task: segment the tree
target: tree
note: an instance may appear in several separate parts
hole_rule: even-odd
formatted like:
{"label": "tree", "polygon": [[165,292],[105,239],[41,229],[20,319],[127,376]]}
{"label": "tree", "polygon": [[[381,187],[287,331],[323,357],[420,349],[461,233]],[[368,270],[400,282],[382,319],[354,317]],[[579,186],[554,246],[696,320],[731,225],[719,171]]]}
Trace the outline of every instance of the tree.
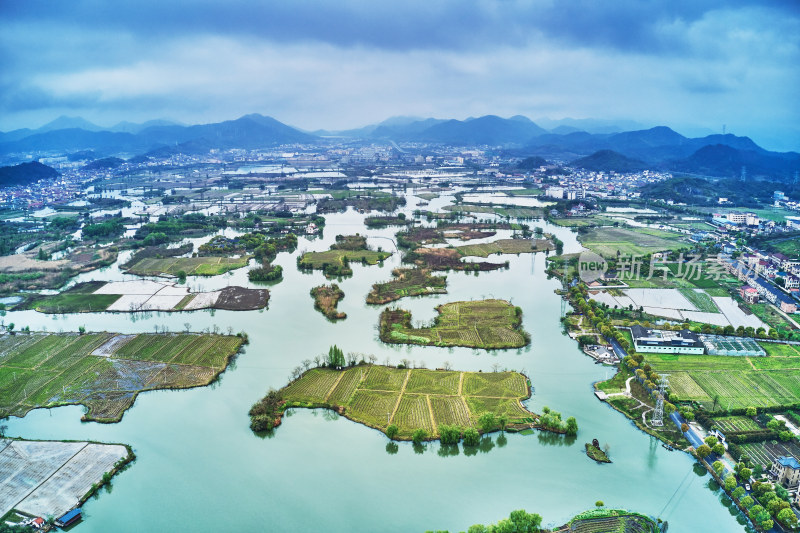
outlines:
{"label": "tree", "polygon": [[795,529],[798,524],[798,520],[796,516],[790,508],[784,508],[778,512],[776,517],[779,522],[784,525],[791,529]]}
{"label": "tree", "polygon": [[595,502],[595,506],[598,507],[602,507],[604,506],[604,502],[601,500],[599,500]]}
{"label": "tree", "polygon": [[683,433],[685,433],[690,430],[688,424],[684,423],[682,423],[681,426],[681,432]]}
{"label": "tree", "polygon": [[576,435],[578,431],[578,426],[577,422],[575,418],[571,416],[567,418],[566,423],[566,431],[567,435]]}
{"label": "tree", "polygon": [[465,446],[477,446],[480,441],[480,435],[475,428],[470,427],[465,430],[463,434],[463,441]]}
{"label": "tree", "polygon": [[345,366],[345,357],[343,351],[335,345],[334,345],[329,348],[327,362],[329,367],[334,368],[341,368]]}
{"label": "tree", "polygon": [[490,412],[486,412],[479,417],[478,422],[483,432],[488,432],[493,430],[497,426],[495,415]]}
{"label": "tree", "polygon": [[515,527],[514,532],[517,533],[534,533],[539,531],[541,525],[542,519],[540,515],[533,513],[528,513],[523,510],[516,510],[511,512],[509,518]]}
{"label": "tree", "polygon": [[725,478],[724,483],[724,487],[726,491],[731,492],[737,485],[737,481],[734,475],[730,474]]}
{"label": "tree", "polygon": [[745,493],[745,489],[740,486],[735,489],[732,493],[733,498],[737,500],[740,500]]}
{"label": "tree", "polygon": [[725,451],[725,446],[721,443],[716,443],[712,448],[713,453],[717,454],[718,455],[724,455]]}
{"label": "tree", "polygon": [[506,427],[508,422],[508,418],[506,414],[501,414],[498,418],[497,420],[500,427],[500,429],[504,431]]}
{"label": "tree", "polygon": [[718,439],[714,436],[712,435],[705,438],[704,441],[708,446],[713,448],[718,442]]}
{"label": "tree", "polygon": [[393,440],[397,435],[399,431],[399,429],[396,425],[392,424],[387,427],[386,431],[387,437]]}
{"label": "tree", "polygon": [[754,500],[750,495],[743,497],[740,502],[742,506],[748,509],[754,504]]}
{"label": "tree", "polygon": [[724,465],[721,461],[717,460],[712,465],[713,470],[714,470],[717,475],[717,476],[721,476],[724,469]]}
{"label": "tree", "polygon": [[85,326],[79,326],[78,331],[79,335],[83,335],[86,333],[86,329]]}
{"label": "tree", "polygon": [[757,415],[757,411],[756,407],[752,406],[746,408],[746,416],[751,417],[753,417]]}
{"label": "tree", "polygon": [[708,445],[704,444],[697,448],[696,453],[699,458],[703,459],[712,453],[711,449]]}
{"label": "tree", "polygon": [[446,445],[454,445],[458,443],[461,438],[461,428],[457,426],[440,425],[438,429],[439,431],[441,444]]}
{"label": "tree", "polygon": [[751,469],[744,467],[746,468],[742,468],[739,472],[740,479],[745,482],[751,477],[752,473]]}
{"label": "tree", "polygon": [[422,443],[428,436],[425,430],[420,428],[414,431],[412,435],[412,439],[413,443],[418,445]]}

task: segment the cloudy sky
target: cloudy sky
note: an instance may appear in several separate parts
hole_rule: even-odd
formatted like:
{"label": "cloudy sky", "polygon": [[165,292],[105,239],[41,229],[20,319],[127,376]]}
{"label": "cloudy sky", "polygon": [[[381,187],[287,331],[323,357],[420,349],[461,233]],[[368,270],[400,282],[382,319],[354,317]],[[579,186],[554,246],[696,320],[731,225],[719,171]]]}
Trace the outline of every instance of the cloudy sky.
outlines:
{"label": "cloudy sky", "polygon": [[488,114],[559,118],[632,119],[646,125],[665,124],[687,134],[720,132],[725,123],[728,132],[750,136],[769,149],[800,151],[800,2],[796,0],[725,1],[689,0],[509,0],[487,1],[451,0],[294,0],[290,1],[198,0],[139,0],[1,1],[0,6],[0,130],[39,126],[60,115],[81,116],[106,127],[120,120],[166,118],[187,123],[214,122],[256,111],[303,129],[359,127],[397,114],[455,119]]}

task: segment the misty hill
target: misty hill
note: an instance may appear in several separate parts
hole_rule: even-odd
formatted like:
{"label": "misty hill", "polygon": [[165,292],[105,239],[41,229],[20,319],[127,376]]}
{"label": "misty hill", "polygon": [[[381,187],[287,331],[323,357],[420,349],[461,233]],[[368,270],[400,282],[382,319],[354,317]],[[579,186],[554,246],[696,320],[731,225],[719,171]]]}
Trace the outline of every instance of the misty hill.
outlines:
{"label": "misty hill", "polygon": [[719,197],[726,197],[737,205],[756,207],[770,202],[774,190],[779,189],[791,195],[800,195],[800,184],[789,184],[773,181],[747,180],[743,182],[737,178],[708,179],[695,177],[679,176],[667,180],[648,184],[641,188],[642,196],[646,198],[668,200],[678,199],[691,205],[700,205],[717,206]]}
{"label": "misty hill", "polygon": [[496,145],[525,143],[529,138],[548,132],[525,117],[517,116],[507,119],[492,115],[488,115],[477,118],[471,118],[463,121],[454,119],[443,121],[432,119],[414,122],[403,126],[383,126],[375,129],[371,137],[382,137],[405,141],[441,143],[455,145]]}
{"label": "misty hill", "polygon": [[608,172],[612,171],[619,172],[635,172],[645,170],[652,167],[645,162],[635,159],[629,158],[621,154],[611,150],[600,150],[588,156],[576,160],[571,163],[572,166],[588,170]]}
{"label": "misty hill", "polygon": [[135,134],[150,127],[163,126],[181,126],[178,123],[164,119],[153,119],[155,120],[150,120],[143,123],[136,123],[125,121],[120,122],[108,129],[109,131],[133,133]]}
{"label": "misty hill", "polygon": [[62,129],[32,134],[16,140],[9,140],[5,137],[0,138],[0,153],[55,151],[74,152],[84,150],[94,150],[101,153],[144,152],[162,147],[195,141],[205,140],[212,148],[254,148],[278,144],[313,141],[316,137],[299,131],[272,118],[256,114],[250,114],[234,120],[217,123],[190,126],[172,125],[158,125],[148,127],[137,133],[102,131],[90,131],[78,128]]}
{"label": "misty hill", "polygon": [[23,163],[12,166],[0,167],[0,186],[24,185],[35,182],[41,179],[47,179],[59,177],[60,173],[54,169],[41,163],[35,161],[33,162]]}
{"label": "misty hill", "polygon": [[83,170],[94,170],[111,169],[116,168],[125,162],[124,160],[116,157],[108,157],[93,161],[87,164],[82,167]]}
{"label": "misty hill", "polygon": [[792,153],[781,154],[769,152],[762,149],[754,150],[744,150],[721,144],[715,144],[700,148],[687,158],[671,162],[669,168],[676,171],[712,176],[735,177],[740,176],[743,166],[749,176],[768,176],[789,177],[800,169],[800,154]]}

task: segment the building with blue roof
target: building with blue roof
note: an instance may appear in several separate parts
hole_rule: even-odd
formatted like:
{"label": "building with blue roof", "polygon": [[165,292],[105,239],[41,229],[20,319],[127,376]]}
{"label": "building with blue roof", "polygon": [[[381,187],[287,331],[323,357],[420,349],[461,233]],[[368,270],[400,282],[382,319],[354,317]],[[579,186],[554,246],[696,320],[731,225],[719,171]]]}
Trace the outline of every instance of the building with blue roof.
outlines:
{"label": "building with blue roof", "polygon": [[796,488],[800,483],[800,463],[794,456],[781,456],[774,459],[769,473],[776,478],[776,482],[782,485],[786,488]]}

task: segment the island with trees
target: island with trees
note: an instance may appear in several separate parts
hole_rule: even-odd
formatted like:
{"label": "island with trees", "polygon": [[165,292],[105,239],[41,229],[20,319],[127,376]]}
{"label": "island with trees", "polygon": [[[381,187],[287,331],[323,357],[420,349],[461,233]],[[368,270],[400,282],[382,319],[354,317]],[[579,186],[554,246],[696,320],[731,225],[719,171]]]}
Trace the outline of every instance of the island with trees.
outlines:
{"label": "island with trees", "polygon": [[431,345],[438,346],[457,346],[487,349],[519,348],[527,345],[530,341],[530,336],[522,327],[522,309],[504,300],[491,299],[487,300],[453,302],[441,305],[436,308],[439,314],[429,327],[414,328],[411,322],[412,316],[410,312],[402,309],[386,309],[381,313],[379,329],[381,341],[389,343]]}
{"label": "island with trees", "polygon": [[317,358],[317,367],[304,370],[300,366],[295,370],[290,384],[278,391],[271,391],[250,409],[251,429],[258,431],[270,430],[278,426],[285,409],[295,407],[331,409],[354,421],[382,431],[391,439],[420,442],[439,438],[443,444],[457,444],[462,438],[466,446],[477,445],[480,434],[500,430],[516,431],[533,428],[564,434],[577,434],[577,423],[572,416],[562,422],[561,414],[546,408],[543,416],[530,412],[521,403],[531,395],[530,383],[526,376],[518,372],[469,372],[408,368],[402,363],[396,367],[377,365],[373,355],[368,362],[353,354],[346,357],[340,348],[332,345],[326,358]]}

